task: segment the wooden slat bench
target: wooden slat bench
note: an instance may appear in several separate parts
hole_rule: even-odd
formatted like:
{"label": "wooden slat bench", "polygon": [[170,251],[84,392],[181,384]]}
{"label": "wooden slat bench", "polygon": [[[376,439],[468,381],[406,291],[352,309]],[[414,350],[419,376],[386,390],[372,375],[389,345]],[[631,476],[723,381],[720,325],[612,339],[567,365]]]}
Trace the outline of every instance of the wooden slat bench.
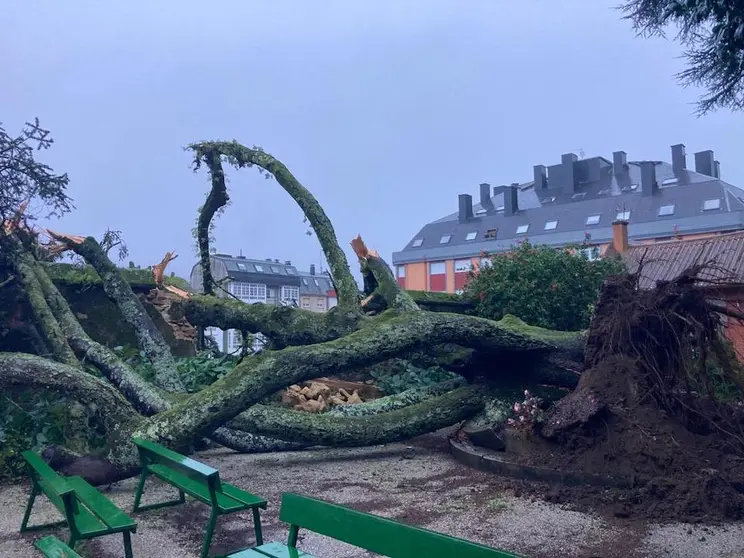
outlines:
{"label": "wooden slat bench", "polygon": [[228,558],[258,558],[262,555],[272,558],[314,558],[296,548],[299,530],[303,528],[390,558],[408,558],[416,556],[471,558],[520,558],[515,554],[398,522],[296,494],[287,493],[283,495],[279,518],[290,525],[287,545],[277,542],[258,546],[253,550],[232,554]]}
{"label": "wooden slat bench", "polygon": [[[126,558],[133,558],[131,544],[131,534],[136,533],[136,522],[122,511],[102,494],[80,477],[63,477],[56,473],[39,455],[32,451],[25,451],[22,455],[26,462],[32,481],[31,494],[21,524],[20,533],[54,526],[67,525],[71,533],[68,546],[74,550],[76,544],[80,541],[111,534],[122,533]],[[63,521],[50,524],[27,526],[36,497],[43,493],[64,517]]]}
{"label": "wooden slat bench", "polygon": [[[263,540],[259,509],[266,509],[267,504],[266,500],[227,483],[221,481],[217,470],[188,457],[179,454],[157,443],[135,438],[133,442],[138,448],[142,469],[133,507],[134,512],[185,503],[185,493],[212,508],[201,552],[201,558],[207,558],[218,516],[248,510],[252,510],[256,545],[263,545]],[[140,505],[146,478],[151,475],[155,476],[178,489],[179,499],[146,505]]]}
{"label": "wooden slat bench", "polygon": [[41,553],[48,558],[83,558],[81,556],[60,540],[53,536],[48,536],[38,540],[34,544]]}

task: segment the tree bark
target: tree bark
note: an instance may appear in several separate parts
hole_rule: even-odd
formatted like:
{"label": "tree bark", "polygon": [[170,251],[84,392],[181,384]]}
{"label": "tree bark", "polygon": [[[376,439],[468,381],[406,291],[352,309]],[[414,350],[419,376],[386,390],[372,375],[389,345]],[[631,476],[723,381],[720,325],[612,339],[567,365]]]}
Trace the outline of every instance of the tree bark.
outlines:
{"label": "tree bark", "polygon": [[233,422],[248,430],[294,442],[306,443],[311,439],[314,444],[337,447],[353,447],[375,445],[394,442],[411,438],[446,427],[471,417],[483,409],[484,401],[477,386],[466,386],[422,402],[392,411],[371,415],[338,417],[327,414],[312,414],[257,405],[241,415]]}
{"label": "tree bark", "polygon": [[257,166],[273,175],[277,182],[293,199],[299,206],[316,234],[330,268],[332,278],[337,290],[338,306],[339,311],[359,313],[359,295],[358,286],[350,270],[345,254],[339,247],[333,226],[322,207],[311,193],[296,179],[284,164],[259,148],[250,149],[234,141],[232,142],[203,142],[190,145],[195,154],[195,165],[197,169],[202,161],[208,166],[212,176],[221,171],[221,166],[216,165],[220,160],[220,156],[225,156],[229,162],[238,168]]}
{"label": "tree bark", "polygon": [[88,264],[92,266],[101,278],[105,292],[118,306],[125,321],[133,327],[140,347],[153,366],[155,385],[168,392],[184,392],[185,388],[178,374],[175,360],[168,345],[160,332],[120,271],[108,257],[94,238],[75,237],[48,231],[50,236],[83,258]]}

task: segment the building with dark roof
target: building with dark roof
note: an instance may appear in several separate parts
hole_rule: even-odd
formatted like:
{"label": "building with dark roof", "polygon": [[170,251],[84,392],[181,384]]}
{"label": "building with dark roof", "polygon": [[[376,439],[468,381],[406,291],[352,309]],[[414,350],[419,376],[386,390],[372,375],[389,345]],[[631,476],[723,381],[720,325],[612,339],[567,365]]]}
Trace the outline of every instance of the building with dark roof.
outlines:
{"label": "building with dark roof", "polygon": [[[217,290],[217,297],[235,297],[247,303],[256,303],[297,306],[315,312],[324,312],[336,305],[337,301],[334,285],[328,272],[316,273],[315,264],[311,265],[308,272],[298,270],[290,261],[281,262],[277,259],[258,260],[224,254],[214,254],[209,259],[214,280],[224,287]],[[212,327],[207,333],[215,339],[225,352],[239,349],[241,341],[236,331],[224,331]],[[201,265],[198,263],[193,266],[190,277],[191,288],[198,292],[203,292]]]}
{"label": "building with dark roof", "polygon": [[458,211],[425,225],[392,259],[400,285],[412,290],[456,292],[464,286],[470,270],[486,262],[481,254],[509,250],[522,239],[529,238],[530,242],[558,247],[573,244],[586,244],[590,257],[604,252],[613,237],[612,223],[620,218],[630,222],[633,242],[652,243],[677,238],[696,238],[744,229],[744,190],[727,183],[721,179],[719,163],[711,150],[694,153],[694,170],[688,169],[684,144],[671,146],[671,163],[660,161],[628,161],[625,151],[614,152],[611,160],[601,157],[579,159],[572,153],[562,155],[560,164],[534,166],[532,181],[494,187],[486,183],[480,185],[479,203],[474,204],[471,194],[459,194]]}

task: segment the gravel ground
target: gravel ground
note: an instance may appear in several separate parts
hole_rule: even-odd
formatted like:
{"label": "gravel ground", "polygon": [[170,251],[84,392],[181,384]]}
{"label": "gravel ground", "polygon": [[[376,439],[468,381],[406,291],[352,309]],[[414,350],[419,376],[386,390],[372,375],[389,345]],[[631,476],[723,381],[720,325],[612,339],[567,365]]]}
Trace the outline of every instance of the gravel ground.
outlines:
{"label": "gravel ground", "polygon": [[[269,509],[263,515],[265,541],[286,540],[287,529],[277,518],[281,492],[291,491],[320,497],[337,503],[533,557],[598,558],[640,558],[663,556],[679,558],[731,558],[744,556],[744,524],[722,526],[642,525],[616,519],[612,522],[547,503],[511,496],[508,482],[457,464],[441,448],[441,440],[434,435],[414,441],[411,446],[396,444],[372,448],[239,456],[219,449],[201,453],[197,458],[219,469],[223,479],[269,499]],[[135,557],[197,558],[207,519],[207,507],[191,501],[184,506],[137,513],[138,532],[133,539]],[[47,532],[19,535],[18,530],[28,492],[28,485],[0,486],[0,503],[5,511],[0,516],[0,557],[5,558],[28,558],[36,555],[31,542]],[[254,544],[250,513],[220,518],[212,547],[214,554]],[[319,557],[360,558],[374,555],[314,534],[301,532],[300,546]],[[86,543],[81,553],[92,558],[114,558],[123,556],[121,536],[108,536]],[[137,479],[131,479],[113,486],[106,494],[124,510],[131,509]],[[56,510],[43,499],[39,499],[31,522],[56,520]],[[171,487],[153,482],[145,497],[146,502],[173,496]],[[60,529],[56,534],[66,537],[67,533]]]}

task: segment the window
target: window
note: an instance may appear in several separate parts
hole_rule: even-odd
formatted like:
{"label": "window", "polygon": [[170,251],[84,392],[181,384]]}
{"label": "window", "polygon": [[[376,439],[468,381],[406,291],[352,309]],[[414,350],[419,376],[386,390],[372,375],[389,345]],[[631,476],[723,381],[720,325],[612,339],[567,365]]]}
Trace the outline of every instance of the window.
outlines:
{"label": "window", "polygon": [[669,205],[664,205],[660,207],[658,212],[658,216],[666,216],[673,215],[675,211],[675,204],[667,204]]}
{"label": "window", "polygon": [[418,238],[413,241],[412,247],[419,247],[421,246],[423,242],[423,238]]}
{"label": "window", "polygon": [[586,192],[580,192],[572,195],[572,199],[581,199],[585,197],[586,196]]}
{"label": "window", "polygon": [[616,215],[616,220],[621,220],[626,221],[630,220],[631,211],[618,211]]}
{"label": "window", "polygon": [[397,266],[397,277],[400,278],[405,278],[406,274],[406,269],[404,265],[399,265],[401,266]]}
{"label": "window", "polygon": [[254,264],[254,266],[257,272],[262,273],[264,270],[262,265],[258,264]]}
{"label": "window", "polygon": [[556,197],[547,197],[542,200],[542,203],[552,203],[556,201]]}
{"label": "window", "polygon": [[720,209],[720,198],[717,198],[713,199],[709,199],[704,201],[703,206],[703,211],[715,210]]}
{"label": "window", "polygon": [[315,278],[313,279],[315,286],[319,287],[320,286],[318,281],[317,278]]}
{"label": "window", "polygon": [[310,309],[310,303],[307,299],[303,299],[301,304],[302,308]]}
{"label": "window", "polygon": [[238,269],[242,271],[246,271],[247,269],[246,265],[244,263],[238,262],[237,265]]}
{"label": "window", "polygon": [[294,268],[288,267],[287,266],[286,270],[288,274],[297,274],[297,272]]}
{"label": "window", "polygon": [[292,286],[281,286],[281,301],[299,301],[299,288]]}
{"label": "window", "polygon": [[238,282],[232,282],[230,288],[231,293],[242,300],[251,302],[260,301],[265,301],[267,297],[267,292],[266,285],[262,284],[258,284]]}
{"label": "window", "polygon": [[455,260],[454,267],[456,273],[462,273],[469,272],[472,268],[472,259],[461,259],[459,260]]}
{"label": "window", "polygon": [[321,309],[325,309],[326,305],[326,304],[325,300],[321,299],[317,299],[319,300],[316,300],[316,308]]}
{"label": "window", "polygon": [[445,262],[429,262],[429,274],[432,275],[446,274],[446,269]]}
{"label": "window", "polygon": [[307,278],[304,278],[303,276],[302,281],[305,286],[308,286],[309,284]]}
{"label": "window", "polygon": [[587,248],[583,249],[582,248],[581,252],[586,255],[586,256],[589,261],[593,261],[599,258],[600,254],[599,248],[595,246]]}
{"label": "window", "polygon": [[466,241],[470,241],[474,240],[477,236],[477,232],[468,232],[466,236]]}
{"label": "window", "polygon": [[480,259],[479,264],[479,269],[483,269],[491,267],[492,263],[491,259],[489,257],[485,257]]}
{"label": "window", "polygon": [[450,239],[451,239],[451,235],[443,235],[440,239],[440,244],[445,244],[449,243]]}
{"label": "window", "polygon": [[558,221],[556,220],[552,220],[554,221],[547,221],[544,226],[544,230],[553,230],[557,228]]}
{"label": "window", "polygon": [[672,185],[677,183],[678,182],[678,178],[674,177],[662,181],[661,184],[664,185]]}
{"label": "window", "polygon": [[522,225],[518,226],[516,230],[516,234],[526,234],[529,228],[529,224],[525,225]]}
{"label": "window", "polygon": [[498,229],[494,228],[495,229],[489,229],[485,232],[484,237],[486,239],[494,239],[496,238]]}
{"label": "window", "polygon": [[630,184],[630,190],[633,191],[637,190],[639,186],[639,184],[637,183],[634,183]]}
{"label": "window", "polygon": [[591,215],[587,217],[585,224],[588,225],[595,225],[599,223],[600,221],[600,215],[598,214],[594,214],[596,215]]}
{"label": "window", "polygon": [[242,336],[237,330],[229,330],[229,350],[233,351],[241,348],[243,343]]}
{"label": "window", "polygon": [[280,273],[281,271],[279,267],[275,266],[270,266],[271,271],[274,273]]}
{"label": "window", "polygon": [[505,209],[505,207],[503,206],[499,206],[495,208],[496,212],[503,212]]}

